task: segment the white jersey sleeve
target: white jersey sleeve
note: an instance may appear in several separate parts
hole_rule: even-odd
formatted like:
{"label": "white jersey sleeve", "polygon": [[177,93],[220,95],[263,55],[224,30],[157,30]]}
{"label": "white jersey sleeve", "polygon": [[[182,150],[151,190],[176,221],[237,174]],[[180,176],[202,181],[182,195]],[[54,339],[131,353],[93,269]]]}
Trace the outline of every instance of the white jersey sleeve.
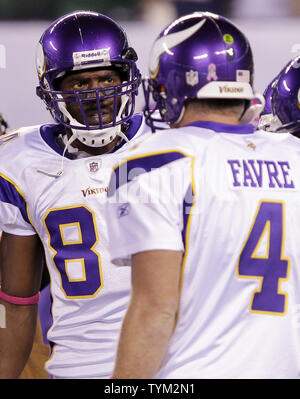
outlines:
{"label": "white jersey sleeve", "polygon": [[[14,140],[19,138],[20,132],[14,132],[1,137],[0,143],[1,161],[0,166],[0,212],[1,216],[0,221],[0,230],[13,234],[20,235],[32,235],[37,233],[32,225],[29,213],[27,201],[23,193],[18,180],[21,181],[20,176],[22,172],[22,168],[20,166],[20,172],[12,177],[9,176],[9,173],[6,169],[5,165],[15,162],[11,157],[11,153],[5,151],[5,144],[10,143],[10,146],[14,146]],[[17,139],[16,152],[21,152],[20,144],[20,140]]]}
{"label": "white jersey sleeve", "polygon": [[[145,155],[134,155],[116,168],[111,181],[108,211],[108,217],[111,222],[109,228],[111,239],[111,255],[113,263],[120,265],[129,265],[131,254],[143,251],[157,249],[184,251],[184,234],[186,217],[182,217],[188,212],[192,200],[190,179],[191,173],[192,157],[179,150],[162,151]],[[155,220],[160,221],[158,230]],[[134,178],[138,174],[138,179]]]}

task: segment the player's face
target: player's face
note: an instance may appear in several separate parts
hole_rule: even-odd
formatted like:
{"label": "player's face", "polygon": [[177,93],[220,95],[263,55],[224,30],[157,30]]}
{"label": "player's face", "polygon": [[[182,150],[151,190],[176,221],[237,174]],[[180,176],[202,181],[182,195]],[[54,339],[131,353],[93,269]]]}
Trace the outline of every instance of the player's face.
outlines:
{"label": "player's face", "polygon": [[[115,86],[121,83],[121,79],[119,73],[113,69],[98,69],[100,70],[79,71],[70,73],[60,81],[59,89],[65,91],[71,91],[90,90]],[[84,98],[90,98],[90,101],[82,101],[83,108],[90,125],[99,125],[99,120],[97,104],[95,97],[95,93],[84,94]],[[114,98],[112,97],[101,101],[101,112],[103,124],[109,123],[113,120]],[[67,103],[67,109],[74,118],[81,123],[85,124],[81,110],[77,101]],[[104,95],[113,94],[106,91]],[[65,97],[72,96],[71,94],[63,96]]]}

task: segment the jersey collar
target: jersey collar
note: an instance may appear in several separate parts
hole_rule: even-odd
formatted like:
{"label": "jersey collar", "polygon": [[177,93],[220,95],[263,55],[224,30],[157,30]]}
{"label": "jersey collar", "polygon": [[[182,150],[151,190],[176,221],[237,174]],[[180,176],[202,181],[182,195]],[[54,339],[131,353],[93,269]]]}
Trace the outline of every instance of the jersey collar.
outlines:
{"label": "jersey collar", "polygon": [[254,127],[252,124],[248,124],[236,125],[220,123],[209,121],[196,121],[184,126],[191,126],[203,128],[207,129],[212,130],[215,132],[225,133],[238,134],[249,134],[254,133]]}
{"label": "jersey collar", "polygon": [[[63,155],[63,149],[59,144],[57,140],[58,136],[61,134],[65,134],[66,132],[64,126],[61,124],[49,124],[45,125],[42,125],[40,129],[40,133],[42,138],[52,149],[53,150],[60,155]],[[67,151],[65,154],[66,159],[67,158],[72,159],[72,157]]]}
{"label": "jersey collar", "polygon": [[[60,134],[65,134],[66,132],[64,126],[61,124],[50,124],[46,125],[42,125],[40,129],[40,133],[44,141],[56,152],[61,155],[63,155],[63,149],[58,143],[57,139]],[[127,129],[125,133],[129,141],[137,134],[142,123],[143,119],[142,114],[135,114],[129,121]],[[115,152],[121,148],[126,142],[123,138],[118,145],[114,147],[111,152]],[[65,154],[65,158],[73,159],[73,156],[67,152]]]}

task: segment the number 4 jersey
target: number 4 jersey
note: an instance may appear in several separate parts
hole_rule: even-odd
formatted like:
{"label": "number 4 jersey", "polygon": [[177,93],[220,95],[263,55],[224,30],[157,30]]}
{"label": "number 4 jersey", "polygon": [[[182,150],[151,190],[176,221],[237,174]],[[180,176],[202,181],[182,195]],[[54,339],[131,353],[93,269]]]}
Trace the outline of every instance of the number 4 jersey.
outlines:
{"label": "number 4 jersey", "polygon": [[[48,340],[53,344],[52,353],[46,367],[51,376],[65,378],[107,378],[113,371],[114,357],[122,319],[127,305],[130,286],[130,267],[120,271],[110,263],[107,227],[103,209],[107,194],[107,188],[112,166],[128,145],[118,146],[113,153],[85,158],[71,159],[68,153],[63,162],[63,174],[59,177],[50,176],[61,169],[62,155],[63,150],[57,143],[57,136],[65,130],[59,125],[45,125],[21,129],[11,134],[1,137],[0,156],[0,228],[6,232],[18,235],[27,235],[38,234],[43,242],[51,280],[52,312],[53,323],[48,333]],[[136,115],[132,119],[126,134],[133,141],[147,131],[141,115]]]}
{"label": "number 4 jersey", "polygon": [[[299,378],[300,372],[300,140],[286,133],[277,134],[254,131],[251,125],[235,126],[206,122],[198,122],[189,126],[155,134],[134,150],[126,154],[127,160],[116,167],[109,192],[110,200],[116,199],[123,204],[109,203],[108,211],[112,258],[116,264],[128,264],[131,254],[147,250],[164,249],[184,252],[180,288],[180,302],[176,326],[168,347],[158,378]],[[136,171],[140,175],[133,180]]]}

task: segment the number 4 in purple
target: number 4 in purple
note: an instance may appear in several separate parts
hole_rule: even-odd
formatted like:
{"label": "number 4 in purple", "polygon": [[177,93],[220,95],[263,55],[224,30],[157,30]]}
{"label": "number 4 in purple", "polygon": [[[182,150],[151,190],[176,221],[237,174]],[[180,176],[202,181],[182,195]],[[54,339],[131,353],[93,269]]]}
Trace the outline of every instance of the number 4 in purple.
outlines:
{"label": "number 4 in purple", "polygon": [[[287,306],[287,294],[280,291],[280,283],[282,279],[287,279],[289,274],[290,260],[283,257],[285,233],[284,218],[284,202],[279,202],[262,200],[259,204],[257,212],[248,237],[241,252],[237,266],[237,273],[239,278],[255,278],[261,280],[261,284],[260,289],[254,291],[250,305],[250,311],[257,313],[267,313],[281,315],[285,314]],[[267,237],[266,253],[263,255],[258,255],[257,251],[266,235]]]}

